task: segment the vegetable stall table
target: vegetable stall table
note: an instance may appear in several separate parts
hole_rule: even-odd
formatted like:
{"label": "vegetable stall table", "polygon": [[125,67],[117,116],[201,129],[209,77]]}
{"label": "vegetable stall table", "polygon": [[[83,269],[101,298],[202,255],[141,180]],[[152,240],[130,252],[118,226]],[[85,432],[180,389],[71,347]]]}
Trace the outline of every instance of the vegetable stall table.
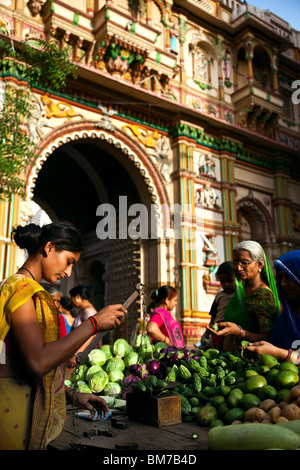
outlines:
{"label": "vegetable stall table", "polygon": [[87,420],[74,416],[74,412],[68,407],[67,412],[64,429],[58,437],[48,445],[48,450],[95,450],[100,449],[108,451],[127,450],[125,451],[142,450],[148,451],[150,450],[167,451],[171,452],[177,450],[189,452],[203,450],[207,450],[207,444],[209,427],[202,427],[196,422],[184,422],[160,427],[148,424],[129,418],[126,411],[112,410],[111,418],[105,420],[93,421]]}

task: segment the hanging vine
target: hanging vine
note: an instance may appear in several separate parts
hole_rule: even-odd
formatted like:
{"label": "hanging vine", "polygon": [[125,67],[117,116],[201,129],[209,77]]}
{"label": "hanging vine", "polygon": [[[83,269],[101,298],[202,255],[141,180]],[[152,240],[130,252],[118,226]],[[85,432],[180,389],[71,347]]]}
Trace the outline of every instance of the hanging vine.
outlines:
{"label": "hanging vine", "polygon": [[0,41],[0,168],[0,199],[10,200],[14,194],[24,195],[25,185],[24,173],[26,168],[33,158],[35,153],[35,145],[30,136],[27,122],[32,111],[32,87],[37,87],[43,90],[60,91],[64,89],[69,77],[75,78],[76,67],[69,59],[69,49],[60,50],[58,44],[54,41],[47,42],[40,40],[36,48],[22,41],[17,48],[4,36]]}

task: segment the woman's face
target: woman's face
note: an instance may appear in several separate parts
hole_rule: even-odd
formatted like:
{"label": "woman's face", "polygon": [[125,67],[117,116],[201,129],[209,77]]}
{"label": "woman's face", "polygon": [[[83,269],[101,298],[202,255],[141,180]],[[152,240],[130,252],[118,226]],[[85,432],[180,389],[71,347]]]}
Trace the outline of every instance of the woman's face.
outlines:
{"label": "woman's face", "polygon": [[289,277],[284,271],[280,270],[279,274],[280,280],[280,284],[285,293],[286,297],[290,300],[299,300],[300,298],[300,286]]}
{"label": "woman's face", "polygon": [[51,294],[51,296],[53,300],[55,305],[60,312],[61,310],[61,293],[57,292],[53,293],[55,294]]}
{"label": "woman's face", "polygon": [[54,283],[61,280],[65,277],[70,277],[71,275],[74,264],[79,260],[81,253],[68,251],[64,250],[58,252],[53,244],[47,243],[45,247],[45,251],[46,255],[44,258],[43,267],[43,278],[48,282]]}
{"label": "woman's face", "polygon": [[174,309],[177,304],[178,295],[176,293],[176,295],[170,298],[165,300],[166,308],[170,313],[173,309]]}
{"label": "woman's face", "polygon": [[252,260],[250,253],[246,250],[236,250],[233,255],[233,266],[239,278],[243,281],[251,280],[258,275],[261,269],[263,268],[264,264],[262,261],[258,262]]}

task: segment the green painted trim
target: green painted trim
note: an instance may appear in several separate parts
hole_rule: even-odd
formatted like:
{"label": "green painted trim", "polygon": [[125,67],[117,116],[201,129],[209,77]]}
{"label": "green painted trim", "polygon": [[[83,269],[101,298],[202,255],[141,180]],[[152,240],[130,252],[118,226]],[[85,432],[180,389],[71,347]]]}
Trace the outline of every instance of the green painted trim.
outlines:
{"label": "green painted trim", "polygon": [[223,204],[224,214],[224,218],[227,222],[228,220],[228,214],[227,203],[227,199],[225,190],[223,190],[222,193]]}
{"label": "green painted trim", "polygon": [[192,189],[191,187],[192,183],[191,185],[191,180],[188,180],[188,188],[189,200],[189,204],[192,205],[193,203]]}
{"label": "green painted trim", "polygon": [[9,276],[9,270],[11,254],[11,245],[9,244],[7,244],[6,259],[6,263],[5,278]]}
{"label": "green painted trim", "polygon": [[231,190],[229,193],[230,202],[231,214],[231,221],[234,222],[235,222],[235,217],[234,204],[233,193]]}
{"label": "green painted trim", "polygon": [[191,269],[191,308],[194,309],[195,309],[195,280],[194,278],[195,274],[195,270],[193,269]]}
{"label": "green painted trim", "polygon": [[230,259],[230,256],[229,243],[228,235],[224,235],[224,239],[225,255],[225,259]]}
{"label": "green painted trim", "polygon": [[182,257],[182,261],[186,261],[185,248],[185,243],[186,245],[185,240],[185,228],[186,227],[182,226],[182,238],[181,249]]}
{"label": "green painted trim", "polygon": [[184,207],[185,202],[184,187],[184,181],[181,177],[180,183],[181,195],[180,199],[181,201],[181,207]]}
{"label": "green painted trim", "polygon": [[183,300],[183,308],[186,309],[187,307],[187,294],[186,277],[186,268],[184,267],[182,267],[182,278]]}
{"label": "green painted trim", "polygon": [[79,12],[75,12],[74,15],[73,19],[73,23],[71,23],[75,26],[78,26],[79,20]]}
{"label": "green painted trim", "polygon": [[193,235],[193,230],[191,226],[189,229],[189,234],[190,238],[189,241],[190,245],[189,249],[190,253],[190,260],[193,264],[194,260],[194,252]]}

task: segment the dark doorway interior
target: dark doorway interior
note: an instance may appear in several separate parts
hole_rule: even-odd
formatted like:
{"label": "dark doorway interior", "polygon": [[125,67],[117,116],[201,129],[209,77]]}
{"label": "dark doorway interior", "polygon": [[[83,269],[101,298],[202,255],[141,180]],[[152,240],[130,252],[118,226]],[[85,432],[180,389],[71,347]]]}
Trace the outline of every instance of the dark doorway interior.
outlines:
{"label": "dark doorway interior", "polygon": [[[52,218],[60,220],[68,220],[78,227],[88,243],[91,238],[96,238],[96,228],[99,218],[96,214],[97,207],[104,202],[112,204],[118,212],[119,196],[127,196],[128,205],[141,202],[136,185],[126,168],[113,156],[98,143],[96,144],[87,139],[83,141],[71,142],[60,147],[51,154],[42,166],[37,179],[33,198]],[[139,241],[128,240],[116,240],[106,241],[96,240],[97,251],[92,258],[86,258],[84,265],[85,272],[81,274],[84,281],[88,280],[95,293],[94,300],[95,306],[98,310],[109,303],[119,303],[126,300],[140,281],[140,270]],[[132,336],[132,332],[136,327],[140,307],[138,302],[129,309],[127,317],[122,326],[118,328],[110,338],[109,343],[119,336],[129,340]],[[76,283],[81,283],[80,275],[76,275]],[[105,200],[101,199],[105,194]]]}

